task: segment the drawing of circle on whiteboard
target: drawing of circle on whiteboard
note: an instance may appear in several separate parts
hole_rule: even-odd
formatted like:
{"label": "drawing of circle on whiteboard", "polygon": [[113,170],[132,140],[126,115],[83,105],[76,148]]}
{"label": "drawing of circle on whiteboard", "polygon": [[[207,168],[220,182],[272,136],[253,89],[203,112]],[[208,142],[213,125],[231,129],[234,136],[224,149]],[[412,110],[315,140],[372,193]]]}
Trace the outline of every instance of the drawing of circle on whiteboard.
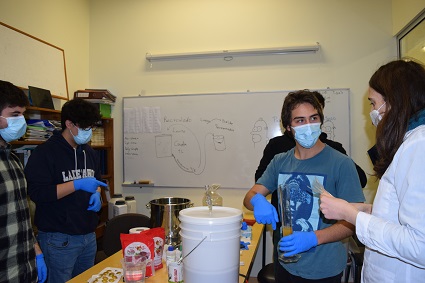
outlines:
{"label": "drawing of circle on whiteboard", "polygon": [[173,157],[178,166],[184,171],[196,174],[201,174],[205,167],[205,153],[203,153],[198,140],[191,130],[183,125],[176,124],[168,127],[167,130],[173,134],[169,134],[159,135],[155,137],[155,143],[156,155],[158,158],[169,157]]}

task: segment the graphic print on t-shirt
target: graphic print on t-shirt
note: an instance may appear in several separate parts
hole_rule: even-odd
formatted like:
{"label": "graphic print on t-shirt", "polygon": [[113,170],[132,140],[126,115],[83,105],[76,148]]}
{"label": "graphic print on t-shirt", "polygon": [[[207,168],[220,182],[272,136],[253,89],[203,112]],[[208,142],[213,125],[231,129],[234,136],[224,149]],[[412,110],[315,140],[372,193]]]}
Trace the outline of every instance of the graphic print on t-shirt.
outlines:
{"label": "graphic print on t-shirt", "polygon": [[290,191],[290,203],[291,207],[293,231],[305,231],[305,232],[317,230],[319,225],[320,210],[319,209],[319,196],[314,194],[313,193],[311,188],[314,180],[317,179],[319,183],[323,185],[324,176],[308,174],[295,172],[295,173],[279,173],[278,183],[283,188],[285,185]]}

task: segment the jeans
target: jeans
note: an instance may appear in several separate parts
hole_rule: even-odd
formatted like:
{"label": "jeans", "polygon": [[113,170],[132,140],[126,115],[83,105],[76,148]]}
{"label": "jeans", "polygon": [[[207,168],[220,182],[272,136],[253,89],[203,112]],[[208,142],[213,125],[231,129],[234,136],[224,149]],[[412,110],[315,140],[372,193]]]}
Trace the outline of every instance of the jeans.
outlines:
{"label": "jeans", "polygon": [[38,231],[37,239],[42,250],[48,271],[47,283],[62,283],[67,281],[93,266],[97,249],[96,236],[94,232],[84,235],[71,235],[55,232],[46,232]]}

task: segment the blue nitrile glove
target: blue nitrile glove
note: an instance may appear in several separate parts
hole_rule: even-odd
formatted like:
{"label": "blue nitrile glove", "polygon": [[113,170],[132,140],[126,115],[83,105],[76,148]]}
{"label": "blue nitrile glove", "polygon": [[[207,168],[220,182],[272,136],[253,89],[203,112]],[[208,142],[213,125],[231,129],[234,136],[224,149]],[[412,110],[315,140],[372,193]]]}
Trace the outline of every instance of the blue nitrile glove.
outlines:
{"label": "blue nitrile glove", "polygon": [[45,263],[43,254],[40,254],[36,255],[36,263],[38,275],[38,282],[40,282],[42,283],[46,281],[47,277],[47,267]]}
{"label": "blue nitrile glove", "polygon": [[240,241],[240,249],[243,250],[249,250],[248,244],[249,246],[250,242],[248,242]]}
{"label": "blue nitrile glove", "polygon": [[274,231],[276,228],[276,223],[280,221],[279,220],[277,212],[274,206],[269,202],[266,199],[262,194],[257,193],[250,201],[254,208],[254,216],[257,222],[263,224],[271,224]]}
{"label": "blue nitrile glove", "polygon": [[97,212],[101,209],[101,197],[99,192],[97,190],[95,193],[91,195],[89,202],[89,206],[87,210]]}
{"label": "blue nitrile glove", "polygon": [[312,248],[317,246],[318,242],[316,234],[313,231],[309,232],[304,232],[296,231],[289,235],[281,238],[279,242],[279,250],[283,252],[286,257],[295,255],[309,250]]}
{"label": "blue nitrile glove", "polygon": [[98,187],[101,186],[107,187],[107,184],[104,183],[97,180],[96,178],[92,177],[85,177],[87,178],[78,179],[73,181],[74,187],[76,191],[79,190],[83,190],[93,194],[94,193],[96,192]]}

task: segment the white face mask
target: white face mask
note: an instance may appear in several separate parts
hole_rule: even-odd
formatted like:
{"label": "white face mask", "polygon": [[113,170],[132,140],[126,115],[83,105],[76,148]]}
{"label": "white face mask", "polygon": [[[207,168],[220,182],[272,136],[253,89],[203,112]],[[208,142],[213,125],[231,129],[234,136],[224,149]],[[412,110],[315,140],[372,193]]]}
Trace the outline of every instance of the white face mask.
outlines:
{"label": "white face mask", "polygon": [[70,132],[73,137],[76,144],[80,145],[88,143],[91,139],[92,135],[92,131],[91,127],[89,130],[84,130],[77,127],[78,131],[78,133],[77,135],[73,135],[71,130],[69,129]]}
{"label": "white face mask", "polygon": [[321,124],[319,123],[312,123],[294,127],[291,127],[295,132],[294,138],[301,146],[308,149],[314,146],[316,143],[321,133]]}
{"label": "white face mask", "polygon": [[372,122],[375,127],[377,127],[378,123],[382,120],[382,116],[379,112],[379,111],[386,103],[385,101],[376,111],[375,109],[370,112],[370,115]]}
{"label": "white face mask", "polygon": [[6,119],[8,125],[5,129],[0,129],[0,134],[2,137],[6,142],[10,142],[16,140],[20,138],[25,134],[27,125],[26,121],[24,116],[8,117],[6,118],[2,116],[0,116],[1,117],[5,119]]}

